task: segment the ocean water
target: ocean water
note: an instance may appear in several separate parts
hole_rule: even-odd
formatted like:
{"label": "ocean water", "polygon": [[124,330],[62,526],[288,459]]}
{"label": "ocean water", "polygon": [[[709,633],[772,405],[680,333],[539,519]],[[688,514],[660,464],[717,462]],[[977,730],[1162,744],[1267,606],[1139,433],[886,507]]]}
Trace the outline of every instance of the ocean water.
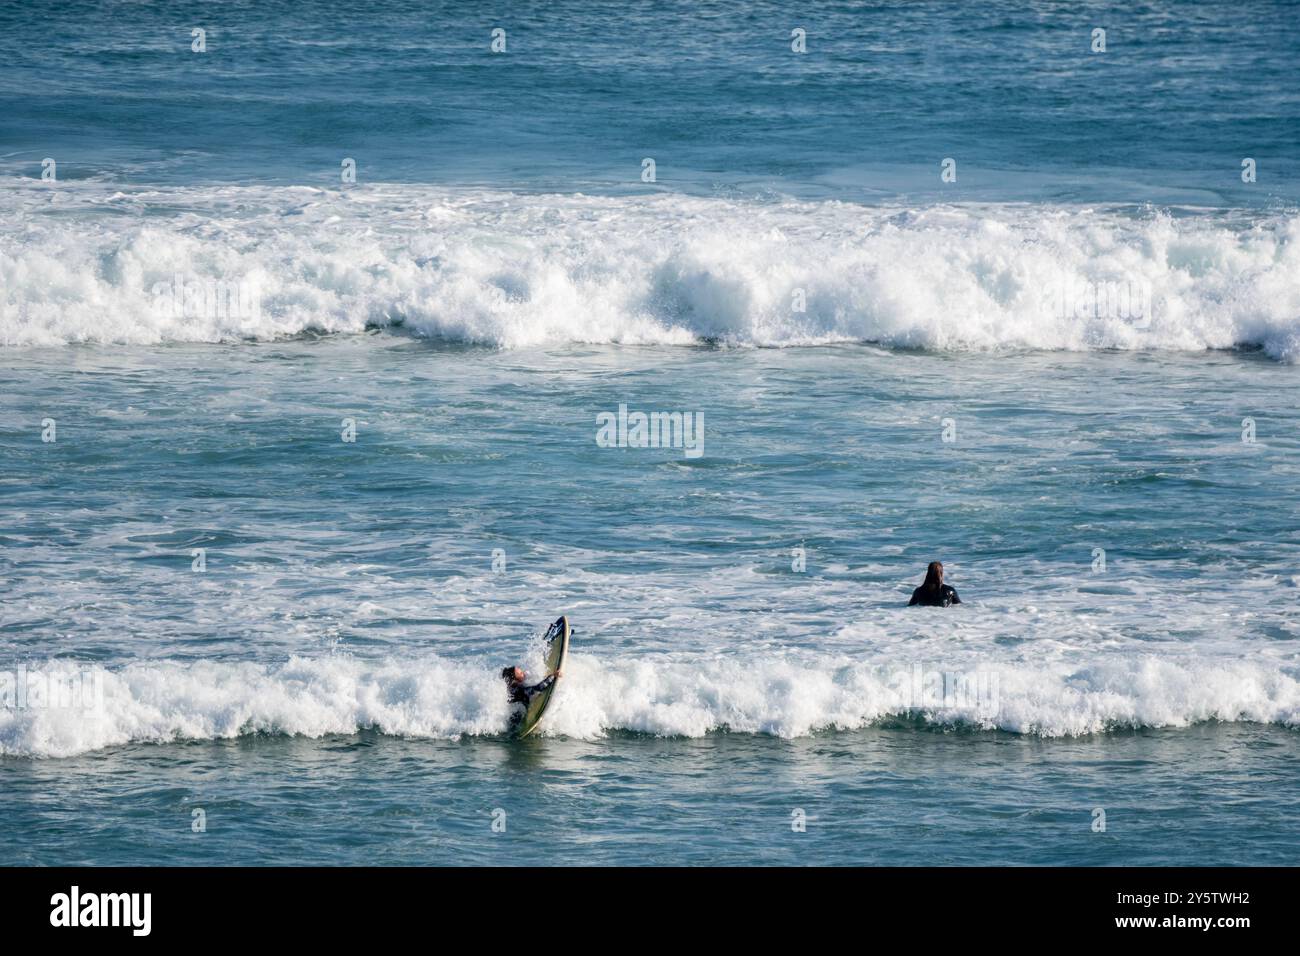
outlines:
{"label": "ocean water", "polygon": [[[117,3],[0,11],[0,863],[669,863],[1090,864],[1295,863],[1300,762],[1300,72],[1294,4],[1002,5],[536,5],[370,4],[341,23],[330,5]],[[578,628],[566,673],[539,738],[510,741],[500,667],[541,663],[540,632],[561,612]],[[940,559],[964,603],[948,610],[904,607],[929,561]],[[602,425],[643,412],[678,416],[665,447],[637,447]]]}

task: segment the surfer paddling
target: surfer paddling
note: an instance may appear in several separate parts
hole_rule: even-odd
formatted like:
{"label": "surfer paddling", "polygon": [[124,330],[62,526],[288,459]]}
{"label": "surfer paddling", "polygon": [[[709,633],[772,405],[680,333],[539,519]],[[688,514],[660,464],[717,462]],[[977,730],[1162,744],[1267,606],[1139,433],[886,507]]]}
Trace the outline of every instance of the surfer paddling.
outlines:
{"label": "surfer paddling", "polygon": [[944,571],[942,563],[935,561],[929,564],[924,582],[913,591],[909,606],[938,606],[945,607],[962,603],[955,589],[943,583]]}

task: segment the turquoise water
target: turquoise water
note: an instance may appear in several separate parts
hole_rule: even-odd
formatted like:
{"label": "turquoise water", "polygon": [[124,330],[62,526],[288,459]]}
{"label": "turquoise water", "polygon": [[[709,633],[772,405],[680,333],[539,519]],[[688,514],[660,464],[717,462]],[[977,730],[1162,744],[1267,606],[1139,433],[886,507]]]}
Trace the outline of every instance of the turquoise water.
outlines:
{"label": "turquoise water", "polygon": [[[928,2],[780,4],[578,2],[474,4],[384,1],[350,7],[344,19],[332,2],[230,2],[226,3],[65,3],[34,18],[20,3],[0,6],[0,135],[10,167],[33,175],[43,157],[67,155],[65,178],[95,176],[122,183],[269,182],[337,184],[342,157],[357,158],[360,182],[443,182],[565,192],[638,188],[643,157],[657,157],[662,190],[764,189],[828,197],[939,196],[939,162],[956,157],[963,195],[1022,200],[1172,202],[1243,205],[1300,195],[1294,2],[1101,4]],[[1245,155],[1261,163],[1256,189],[1244,187],[1238,176]],[[207,53],[191,53],[194,28],[206,29]],[[806,55],[791,52],[794,29],[806,30]],[[1107,29],[1105,54],[1090,53],[1097,28]],[[491,52],[493,29],[505,29],[505,52]]]}
{"label": "turquoise water", "polygon": [[[381,3],[351,12],[345,31],[333,6],[68,4],[40,19],[0,6],[0,860],[22,863],[869,863],[1158,864],[1294,862],[1300,683],[1300,379],[1295,7],[1285,4],[1116,7],[895,5],[862,7],[547,5],[499,9]],[[578,628],[542,737],[512,743],[500,667],[541,662],[540,632],[561,612]],[[905,608],[929,561],[940,559],[964,603],[950,610]],[[604,421],[668,414],[665,447],[641,447]],[[207,53],[190,53],[190,28],[207,24]],[[807,28],[808,54],[790,51],[790,29]],[[1107,53],[1087,52],[1096,25],[1107,27]],[[507,29],[507,52],[489,51],[493,27]]]}
{"label": "turquoise water", "polygon": [[[155,747],[139,744],[67,760],[0,764],[8,805],[0,850],[12,864],[295,865],[725,864],[840,865],[1285,865],[1295,862],[1294,783],[1298,760],[1294,730],[1202,724],[1194,728],[1050,741],[1007,735],[934,734],[910,729],[877,729],[789,740],[730,735],[669,740],[616,735],[605,740],[409,741],[367,733],[343,738],[256,738]],[[1093,831],[1097,808],[1105,811],[1105,832]],[[804,810],[804,830],[792,830],[795,810]],[[203,832],[194,832],[195,810],[203,810]]]}
{"label": "turquoise water", "polygon": [[[383,333],[256,345],[44,350],[14,354],[3,379],[5,431],[5,652],[34,671],[101,686],[102,699],[7,710],[2,730],[10,834],[41,834],[14,851],[20,859],[401,862],[504,859],[489,824],[499,806],[522,832],[509,851],[522,860],[876,862],[1285,862],[1297,755],[1295,512],[1297,405],[1292,369],[1257,354],[1031,353],[959,357],[858,346],[755,350],[592,347],[527,350],[448,349]],[[501,739],[508,718],[496,671],[516,659],[537,667],[541,625],[563,610],[579,629],[544,738],[519,745]],[[703,411],[704,451],[599,447],[596,416],[623,403]],[[927,560],[938,555],[967,603],[949,611],[903,607]],[[823,821],[796,846],[786,818],[798,807]],[[213,820],[209,842],[191,842],[187,814],[197,805]],[[954,682],[951,697],[914,691],[913,674]],[[56,419],[57,442],[40,442],[39,418]],[[1242,414],[1256,418],[1256,443],[1241,442]],[[1094,807],[1108,810],[1106,835],[1090,831]],[[341,440],[343,418],[356,420],[356,442]],[[206,548],[206,571],[193,571],[193,548]],[[941,439],[946,417],[956,420],[957,441]],[[158,828],[146,851],[134,835]]]}

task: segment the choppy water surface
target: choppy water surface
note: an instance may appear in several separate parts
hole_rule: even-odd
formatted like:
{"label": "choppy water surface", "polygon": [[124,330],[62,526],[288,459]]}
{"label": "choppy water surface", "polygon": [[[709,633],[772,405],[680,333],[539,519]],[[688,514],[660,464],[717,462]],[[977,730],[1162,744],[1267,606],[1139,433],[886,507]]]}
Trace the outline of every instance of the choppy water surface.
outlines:
{"label": "choppy water surface", "polygon": [[[309,4],[66,4],[40,13],[0,7],[0,861],[9,862],[293,862],[1293,863],[1300,689],[1298,574],[1300,286],[1296,23],[1293,5],[943,6],[504,5],[487,15],[457,5],[382,3],[348,11]],[[579,628],[543,737],[510,743],[500,667],[540,662],[537,634],[560,612]],[[692,447],[603,447],[597,422],[619,411],[690,416]],[[943,560],[965,603],[945,611],[903,607],[930,560]]]}

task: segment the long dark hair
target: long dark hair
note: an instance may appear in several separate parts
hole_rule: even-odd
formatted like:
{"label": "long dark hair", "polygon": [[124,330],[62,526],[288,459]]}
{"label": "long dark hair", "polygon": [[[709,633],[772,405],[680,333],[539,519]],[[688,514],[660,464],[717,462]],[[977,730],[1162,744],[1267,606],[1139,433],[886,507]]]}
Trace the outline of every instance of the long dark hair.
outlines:
{"label": "long dark hair", "polygon": [[941,562],[937,561],[933,561],[928,566],[925,579],[922,586],[925,591],[931,593],[936,593],[941,590],[943,583],[943,566]]}

